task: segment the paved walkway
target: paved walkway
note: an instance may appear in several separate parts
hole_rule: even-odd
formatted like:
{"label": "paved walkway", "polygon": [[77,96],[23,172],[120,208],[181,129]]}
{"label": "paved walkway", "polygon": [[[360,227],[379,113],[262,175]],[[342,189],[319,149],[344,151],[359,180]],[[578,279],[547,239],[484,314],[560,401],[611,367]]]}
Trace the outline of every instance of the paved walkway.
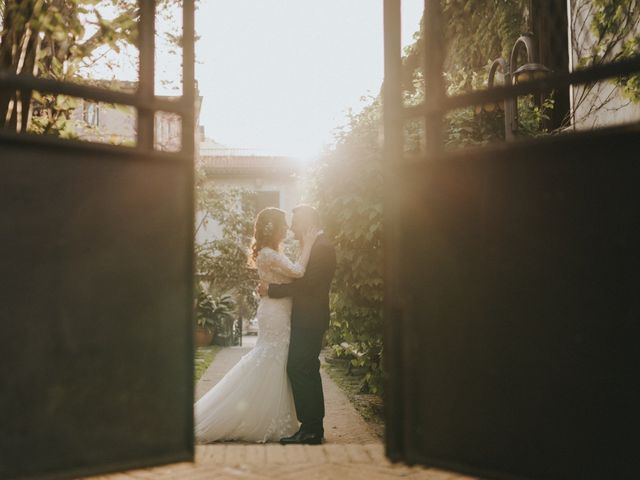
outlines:
{"label": "paved walkway", "polygon": [[[260,480],[272,479],[349,480],[365,480],[402,478],[416,480],[472,480],[471,478],[439,470],[391,464],[384,455],[384,448],[380,440],[359,415],[336,384],[322,370],[322,376],[326,407],[325,428],[325,444],[318,446],[263,444],[222,443],[196,446],[195,462],[174,464],[168,466],[135,470],[106,476],[92,477],[92,480],[175,479],[237,479]],[[222,349],[216,356],[213,362],[197,384],[195,395],[197,400],[217,383],[232,366],[253,346],[255,339],[244,337],[243,346]]]}
{"label": "paved walkway", "polygon": [[[325,429],[325,439],[327,443],[354,443],[365,444],[378,442],[379,438],[357,412],[348,399],[322,368],[321,371],[326,408],[324,425]],[[240,359],[246,353],[254,346],[256,337],[244,336],[242,347],[235,347],[225,348],[218,352],[212,364],[203,375],[197,385],[195,395],[196,400],[200,398],[220,380]]]}

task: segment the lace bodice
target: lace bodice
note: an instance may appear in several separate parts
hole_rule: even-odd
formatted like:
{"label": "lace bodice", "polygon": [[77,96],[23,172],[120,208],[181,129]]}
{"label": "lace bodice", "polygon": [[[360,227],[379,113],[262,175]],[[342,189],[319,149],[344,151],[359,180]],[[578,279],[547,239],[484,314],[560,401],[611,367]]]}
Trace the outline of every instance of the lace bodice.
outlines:
{"label": "lace bodice", "polygon": [[260,250],[256,259],[256,263],[260,279],[265,282],[270,283],[289,283],[294,278],[300,278],[304,275],[305,267],[291,261],[285,255],[270,248],[266,247]]}

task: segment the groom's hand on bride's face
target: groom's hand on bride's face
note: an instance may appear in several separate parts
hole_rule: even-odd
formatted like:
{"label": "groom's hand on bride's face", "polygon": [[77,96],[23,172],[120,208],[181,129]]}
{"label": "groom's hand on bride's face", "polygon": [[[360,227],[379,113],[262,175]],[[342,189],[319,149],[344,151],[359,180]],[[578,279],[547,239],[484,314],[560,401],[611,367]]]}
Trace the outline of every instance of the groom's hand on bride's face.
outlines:
{"label": "groom's hand on bride's face", "polygon": [[308,245],[312,245],[315,241],[319,231],[320,230],[316,227],[309,227],[305,232],[302,239],[302,246]]}
{"label": "groom's hand on bride's face", "polygon": [[268,294],[268,290],[269,284],[265,282],[260,282],[257,289],[258,293],[260,296],[261,297],[266,297]]}

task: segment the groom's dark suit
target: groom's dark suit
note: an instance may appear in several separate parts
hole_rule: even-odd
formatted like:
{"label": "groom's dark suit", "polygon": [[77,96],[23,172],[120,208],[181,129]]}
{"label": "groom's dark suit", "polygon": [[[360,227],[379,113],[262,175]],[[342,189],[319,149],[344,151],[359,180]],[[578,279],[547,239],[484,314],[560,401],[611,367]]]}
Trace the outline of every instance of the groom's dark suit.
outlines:
{"label": "groom's dark suit", "polygon": [[320,234],[313,245],[304,276],[288,284],[270,284],[268,292],[269,297],[276,298],[293,297],[290,340],[287,370],[291,382],[298,419],[301,423],[301,432],[323,435],[324,402],[320,372],[319,354],[322,347],[323,334],[329,325],[329,292],[336,265],[336,255],[334,246],[324,234]]}

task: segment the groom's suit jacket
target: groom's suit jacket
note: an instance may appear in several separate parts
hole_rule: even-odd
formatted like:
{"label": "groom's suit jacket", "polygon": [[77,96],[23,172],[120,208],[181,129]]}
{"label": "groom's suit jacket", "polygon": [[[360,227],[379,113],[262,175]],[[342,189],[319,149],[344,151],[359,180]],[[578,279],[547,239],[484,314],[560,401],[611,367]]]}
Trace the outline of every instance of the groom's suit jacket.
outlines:
{"label": "groom's suit jacket", "polygon": [[292,297],[293,301],[291,322],[292,328],[309,328],[325,330],[329,327],[329,293],[336,266],[336,253],[333,244],[324,234],[319,234],[312,248],[304,276],[287,284],[270,284],[268,292],[269,297],[275,298]]}

